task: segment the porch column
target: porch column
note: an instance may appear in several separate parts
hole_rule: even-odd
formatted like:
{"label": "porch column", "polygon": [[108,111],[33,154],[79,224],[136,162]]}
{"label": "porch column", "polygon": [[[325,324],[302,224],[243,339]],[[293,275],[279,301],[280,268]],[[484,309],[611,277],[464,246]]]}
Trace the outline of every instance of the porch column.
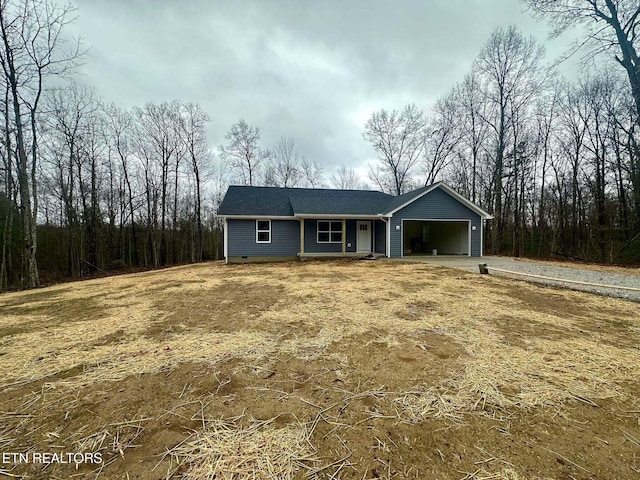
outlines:
{"label": "porch column", "polygon": [[376,238],[376,231],[375,233],[376,222],[377,221],[373,220],[371,222],[372,230],[371,228],[372,234],[372,253],[375,253],[376,251],[376,242],[375,244]]}
{"label": "porch column", "polygon": [[304,224],[305,220],[304,219],[300,219],[300,253],[301,255],[304,254]]}
{"label": "porch column", "polygon": [[343,218],[342,221],[342,255],[345,256],[346,254],[346,219]]}

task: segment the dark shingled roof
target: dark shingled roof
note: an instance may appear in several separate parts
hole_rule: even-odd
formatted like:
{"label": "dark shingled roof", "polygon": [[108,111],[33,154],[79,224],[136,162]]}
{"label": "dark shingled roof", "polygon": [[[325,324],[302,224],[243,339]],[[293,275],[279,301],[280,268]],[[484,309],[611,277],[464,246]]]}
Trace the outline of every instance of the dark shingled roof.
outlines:
{"label": "dark shingled roof", "polygon": [[291,216],[300,214],[353,215],[374,215],[387,212],[390,201],[396,198],[378,191],[359,190],[313,189],[240,186],[230,186],[219,208],[218,215],[224,216],[231,215],[264,216]]}
{"label": "dark shingled roof", "polygon": [[218,210],[218,215],[278,216],[293,216],[294,214],[289,198],[290,189],[286,188],[239,186],[230,186]]}
{"label": "dark shingled roof", "polygon": [[230,186],[219,208],[218,216],[254,216],[288,217],[310,215],[350,215],[375,216],[392,212],[423,194],[436,188],[441,188],[486,219],[493,218],[490,214],[457,193],[441,181],[398,196],[392,196],[378,191],[366,190],[347,190],[238,186]]}
{"label": "dark shingled roof", "polygon": [[373,215],[384,213],[389,200],[393,197],[378,191],[352,190],[296,189],[291,192],[290,201],[295,214],[324,214]]}

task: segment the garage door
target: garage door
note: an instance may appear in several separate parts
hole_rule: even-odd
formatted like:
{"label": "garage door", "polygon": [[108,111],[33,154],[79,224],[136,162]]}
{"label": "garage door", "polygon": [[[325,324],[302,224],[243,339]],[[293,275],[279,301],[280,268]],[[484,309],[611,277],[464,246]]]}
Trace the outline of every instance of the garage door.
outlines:
{"label": "garage door", "polygon": [[431,255],[435,251],[440,255],[470,255],[470,221],[464,221],[412,220],[403,220],[403,256],[412,255]]}

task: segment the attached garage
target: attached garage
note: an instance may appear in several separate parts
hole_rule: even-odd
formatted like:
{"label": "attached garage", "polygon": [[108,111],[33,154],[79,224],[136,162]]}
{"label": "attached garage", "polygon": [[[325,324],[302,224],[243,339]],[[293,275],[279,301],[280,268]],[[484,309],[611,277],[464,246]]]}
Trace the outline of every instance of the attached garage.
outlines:
{"label": "attached garage", "polygon": [[432,255],[435,250],[440,255],[482,256],[484,222],[492,218],[492,216],[442,182],[396,197],[393,208],[387,213],[390,257],[401,257],[413,255]]}
{"label": "attached garage", "polygon": [[467,220],[422,220],[402,219],[403,255],[469,255],[471,248],[471,222]]}

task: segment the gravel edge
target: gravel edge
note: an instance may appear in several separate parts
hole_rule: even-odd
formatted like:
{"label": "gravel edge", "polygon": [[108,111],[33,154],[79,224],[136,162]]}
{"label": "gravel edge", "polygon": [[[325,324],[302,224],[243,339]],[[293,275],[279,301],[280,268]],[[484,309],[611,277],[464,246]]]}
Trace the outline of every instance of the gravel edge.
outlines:
{"label": "gravel edge", "polygon": [[[640,289],[640,275],[628,275],[594,270],[555,266],[532,262],[505,261],[493,258],[486,261],[490,274],[523,280],[531,282],[599,294],[605,296],[621,298],[640,303],[640,291],[633,291],[615,288],[617,286],[621,286]],[[491,267],[515,272],[567,280],[572,280],[594,284],[608,285],[612,287],[592,286],[523,276],[495,271]]]}

